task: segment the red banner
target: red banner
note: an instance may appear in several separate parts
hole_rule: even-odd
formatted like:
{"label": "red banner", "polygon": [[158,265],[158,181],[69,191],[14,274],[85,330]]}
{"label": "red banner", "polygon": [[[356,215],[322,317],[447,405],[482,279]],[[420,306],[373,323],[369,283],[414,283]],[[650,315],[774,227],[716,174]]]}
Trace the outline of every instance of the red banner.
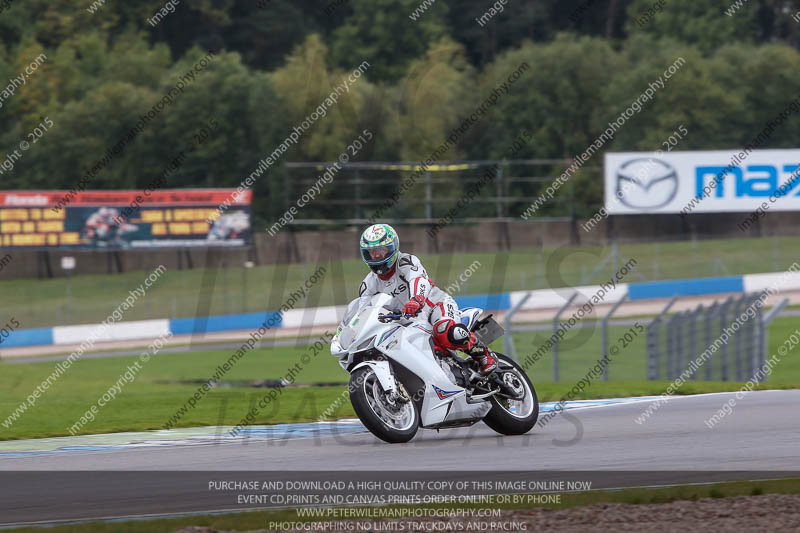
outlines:
{"label": "red banner", "polygon": [[175,189],[153,191],[146,195],[142,190],[130,191],[109,191],[101,190],[72,192],[68,191],[0,191],[0,207],[53,207],[62,204],[77,206],[125,206],[135,202],[143,206],[151,204],[167,206],[194,205],[219,205],[226,202],[230,205],[250,205],[253,191],[246,189],[237,194],[237,189]]}

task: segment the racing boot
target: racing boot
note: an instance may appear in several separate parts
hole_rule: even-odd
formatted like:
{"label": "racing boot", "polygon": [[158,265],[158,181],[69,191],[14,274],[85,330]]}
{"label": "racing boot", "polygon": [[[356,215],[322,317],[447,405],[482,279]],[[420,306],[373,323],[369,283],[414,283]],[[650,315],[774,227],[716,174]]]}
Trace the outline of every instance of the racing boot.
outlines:
{"label": "racing boot", "polygon": [[474,341],[471,347],[464,350],[464,352],[472,358],[479,366],[481,375],[486,376],[495,371],[498,365],[498,361],[491,351],[484,343],[473,336]]}

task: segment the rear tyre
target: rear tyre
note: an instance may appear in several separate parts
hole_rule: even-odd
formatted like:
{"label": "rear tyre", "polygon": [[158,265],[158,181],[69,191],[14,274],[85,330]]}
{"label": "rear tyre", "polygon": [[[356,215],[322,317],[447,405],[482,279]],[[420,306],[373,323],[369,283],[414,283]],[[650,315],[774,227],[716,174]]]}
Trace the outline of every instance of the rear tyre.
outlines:
{"label": "rear tyre", "polygon": [[390,443],[402,443],[410,441],[415,435],[419,426],[419,416],[416,408],[411,400],[404,402],[389,400],[378,379],[373,369],[367,366],[359,369],[352,373],[350,379],[350,399],[357,416],[372,434],[384,441]]}
{"label": "rear tyre", "polygon": [[504,435],[522,435],[531,430],[538,420],[539,402],[534,386],[522,368],[510,358],[500,353],[494,353],[498,360],[498,367],[495,372],[505,384],[514,390],[526,394],[519,400],[515,400],[494,396],[490,398],[492,408],[483,420],[492,430]]}

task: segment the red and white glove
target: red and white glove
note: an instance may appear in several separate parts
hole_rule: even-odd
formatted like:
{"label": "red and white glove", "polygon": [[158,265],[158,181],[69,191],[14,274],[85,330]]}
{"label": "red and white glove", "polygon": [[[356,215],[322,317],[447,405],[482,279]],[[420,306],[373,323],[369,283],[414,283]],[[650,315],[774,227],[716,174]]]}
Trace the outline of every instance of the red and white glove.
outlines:
{"label": "red and white glove", "polygon": [[425,304],[425,299],[422,295],[418,295],[411,298],[405,305],[402,312],[405,317],[415,316],[421,311]]}

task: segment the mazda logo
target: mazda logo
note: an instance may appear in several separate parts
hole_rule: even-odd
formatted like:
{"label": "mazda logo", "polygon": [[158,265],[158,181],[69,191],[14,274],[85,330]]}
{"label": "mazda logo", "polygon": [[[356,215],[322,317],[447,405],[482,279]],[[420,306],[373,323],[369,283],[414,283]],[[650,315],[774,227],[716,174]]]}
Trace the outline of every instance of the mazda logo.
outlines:
{"label": "mazda logo", "polygon": [[622,164],[617,171],[616,195],[624,205],[632,208],[650,210],[662,207],[672,201],[677,194],[678,186],[677,172],[671,165],[661,160],[652,158],[636,158]]}

